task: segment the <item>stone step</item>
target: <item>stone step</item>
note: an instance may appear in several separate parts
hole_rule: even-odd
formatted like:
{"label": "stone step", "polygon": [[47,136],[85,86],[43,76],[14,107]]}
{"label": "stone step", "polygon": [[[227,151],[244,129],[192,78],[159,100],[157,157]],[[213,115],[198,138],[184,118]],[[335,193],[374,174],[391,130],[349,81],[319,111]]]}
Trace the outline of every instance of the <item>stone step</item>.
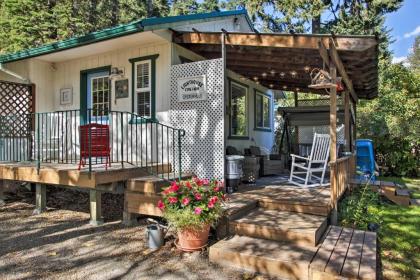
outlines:
{"label": "stone step", "polygon": [[[178,174],[171,173],[169,174],[162,174],[161,176],[153,175],[144,176],[131,179],[127,180],[127,190],[131,192],[135,192],[149,194],[158,194],[163,190],[161,189],[170,185],[169,181],[178,180]],[[181,180],[187,180],[192,178],[193,174],[189,173],[181,173]]]}
{"label": "stone step", "polygon": [[211,262],[216,263],[220,265],[268,275],[269,276],[284,279],[308,279],[310,262],[317,248],[310,246],[300,246],[286,242],[281,242],[236,235],[229,239],[221,240],[209,248],[209,258]]}
{"label": "stone step", "polygon": [[396,195],[399,196],[404,196],[409,197],[410,195],[410,194],[409,190],[405,189],[396,189]]}
{"label": "stone step", "polygon": [[286,211],[270,210],[258,208],[242,217],[229,222],[229,233],[278,241],[289,241],[301,245],[307,245],[316,246],[325,231],[327,224],[327,217]]}

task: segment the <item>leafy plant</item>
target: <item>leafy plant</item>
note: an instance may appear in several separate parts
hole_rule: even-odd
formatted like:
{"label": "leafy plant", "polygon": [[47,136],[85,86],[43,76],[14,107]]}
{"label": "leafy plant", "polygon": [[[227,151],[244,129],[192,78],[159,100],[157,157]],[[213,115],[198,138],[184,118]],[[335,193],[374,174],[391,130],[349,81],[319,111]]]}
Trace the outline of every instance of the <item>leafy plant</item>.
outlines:
{"label": "leafy plant", "polygon": [[170,186],[164,189],[162,193],[163,197],[158,203],[158,207],[163,211],[163,215],[168,221],[170,225],[179,230],[186,229],[200,229],[203,225],[214,223],[221,215],[223,210],[221,205],[226,198],[222,190],[223,186],[222,182],[216,180],[212,180],[193,178],[194,179],[178,182],[172,182]]}
{"label": "leafy plant", "polygon": [[379,219],[377,214],[373,210],[375,206],[379,204],[379,196],[377,192],[373,191],[371,187],[368,183],[363,186],[359,188],[354,189],[352,193],[348,196],[344,198],[339,210],[341,224],[348,227],[357,228],[366,230],[369,223],[379,223]]}

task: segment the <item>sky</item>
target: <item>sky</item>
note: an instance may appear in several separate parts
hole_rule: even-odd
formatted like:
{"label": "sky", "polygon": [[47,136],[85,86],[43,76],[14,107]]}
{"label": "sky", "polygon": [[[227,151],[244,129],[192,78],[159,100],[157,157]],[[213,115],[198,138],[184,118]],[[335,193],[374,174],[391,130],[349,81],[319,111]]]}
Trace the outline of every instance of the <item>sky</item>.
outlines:
{"label": "sky", "polygon": [[420,0],[405,0],[401,8],[396,12],[387,15],[386,18],[385,24],[388,28],[392,30],[391,34],[395,42],[392,43],[390,47],[393,52],[393,62],[401,62],[405,61],[413,45],[415,36],[420,35]]}

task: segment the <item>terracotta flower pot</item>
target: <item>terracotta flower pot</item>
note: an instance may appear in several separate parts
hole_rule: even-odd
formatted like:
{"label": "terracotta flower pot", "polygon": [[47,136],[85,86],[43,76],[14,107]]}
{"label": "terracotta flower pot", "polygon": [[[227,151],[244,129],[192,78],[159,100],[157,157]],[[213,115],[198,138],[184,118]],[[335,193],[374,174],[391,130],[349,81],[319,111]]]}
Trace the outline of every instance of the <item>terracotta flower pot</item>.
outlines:
{"label": "terracotta flower pot", "polygon": [[207,224],[203,226],[201,230],[195,230],[189,229],[179,230],[178,232],[179,246],[181,250],[186,251],[196,251],[201,249],[207,244],[210,227],[210,226],[211,225]]}

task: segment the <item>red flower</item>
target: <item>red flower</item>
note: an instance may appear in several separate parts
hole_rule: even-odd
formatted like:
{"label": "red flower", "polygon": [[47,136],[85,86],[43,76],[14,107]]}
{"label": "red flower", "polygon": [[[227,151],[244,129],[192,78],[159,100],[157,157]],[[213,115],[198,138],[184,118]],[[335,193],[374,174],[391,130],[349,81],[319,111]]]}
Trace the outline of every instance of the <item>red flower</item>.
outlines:
{"label": "red flower", "polygon": [[225,201],[226,201],[227,198],[225,194],[222,195],[222,200]]}
{"label": "red flower", "polygon": [[200,193],[197,193],[194,195],[196,200],[199,201],[203,198],[202,197]]}
{"label": "red flower", "polygon": [[213,208],[214,206],[214,204],[211,200],[208,204],[208,208]]}
{"label": "red flower", "polygon": [[210,200],[210,203],[211,201],[214,205],[218,200],[218,197],[217,196],[213,196]]}
{"label": "red flower", "polygon": [[190,200],[190,199],[186,197],[182,199],[182,204],[186,206],[187,205],[189,204]]}
{"label": "red flower", "polygon": [[171,184],[171,188],[170,186],[171,191],[176,192],[179,190],[179,185],[177,185],[177,184],[174,180]]}
{"label": "red flower", "polygon": [[220,191],[220,187],[219,186],[215,186],[217,187],[213,187],[215,188],[213,189],[215,192],[219,192]]}
{"label": "red flower", "polygon": [[157,207],[161,210],[163,210],[165,207],[164,202],[163,204],[162,200],[159,200],[157,204]]}
{"label": "red flower", "polygon": [[172,192],[171,188],[169,187],[167,188],[163,191],[163,194],[166,195]]}
{"label": "red flower", "polygon": [[209,184],[209,180],[207,179],[203,179],[202,182],[204,185],[208,185]]}
{"label": "red flower", "polygon": [[199,207],[197,207],[194,209],[194,213],[197,215],[200,215],[202,211],[203,210]]}
{"label": "red flower", "polygon": [[203,181],[201,180],[197,177],[195,177],[194,180],[197,185],[198,186],[202,186],[203,185]]}
{"label": "red flower", "polygon": [[178,198],[176,197],[169,197],[168,200],[170,204],[173,204],[177,202],[178,200]]}
{"label": "red flower", "polygon": [[185,181],[185,186],[190,189],[192,188],[191,184],[188,180],[186,183]]}

